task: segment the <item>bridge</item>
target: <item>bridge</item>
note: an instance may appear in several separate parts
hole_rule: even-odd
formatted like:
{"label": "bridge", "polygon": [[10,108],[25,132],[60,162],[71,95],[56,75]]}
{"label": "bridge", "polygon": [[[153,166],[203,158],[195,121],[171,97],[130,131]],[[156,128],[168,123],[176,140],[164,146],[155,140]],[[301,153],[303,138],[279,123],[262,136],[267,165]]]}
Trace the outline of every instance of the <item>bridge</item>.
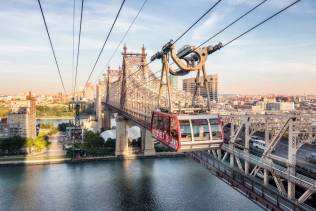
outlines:
{"label": "bridge", "polygon": [[[117,70],[108,70],[103,80],[99,82],[98,91],[103,93],[104,99],[100,95],[96,102],[105,104],[103,110],[104,115],[103,124],[105,128],[111,128],[111,117],[116,113],[116,156],[129,155],[127,128],[136,125],[141,128],[142,151],[145,155],[151,155],[155,153],[154,146],[154,139],[151,132],[151,116],[153,111],[161,107],[172,108],[172,112],[182,113],[207,112],[218,113],[223,121],[225,140],[219,149],[213,149],[202,151],[193,151],[186,154],[204,165],[216,175],[263,206],[268,209],[287,210],[307,210],[316,208],[311,199],[315,199],[316,186],[315,167],[312,173],[304,171],[297,166],[297,153],[302,146],[308,144],[315,144],[316,136],[316,130],[312,126],[312,121],[316,118],[315,114],[291,113],[278,113],[268,114],[248,113],[232,110],[228,110],[215,103],[208,104],[208,100],[199,96],[192,102],[193,95],[169,86],[168,78],[162,70],[160,77],[149,69],[146,51],[144,47],[138,52],[129,52],[125,46],[122,53],[122,67]],[[266,147],[264,151],[260,152],[251,145],[251,138],[258,133],[263,134]],[[278,153],[278,146],[282,141],[286,149],[283,154]],[[199,110],[195,108],[204,108]]]}

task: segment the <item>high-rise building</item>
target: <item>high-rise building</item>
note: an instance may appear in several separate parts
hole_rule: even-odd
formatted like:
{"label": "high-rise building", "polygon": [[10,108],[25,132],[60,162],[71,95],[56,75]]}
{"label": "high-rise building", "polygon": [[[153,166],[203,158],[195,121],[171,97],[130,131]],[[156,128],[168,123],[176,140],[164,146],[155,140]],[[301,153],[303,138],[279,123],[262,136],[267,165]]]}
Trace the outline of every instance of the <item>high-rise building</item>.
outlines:
{"label": "high-rise building", "polygon": [[36,103],[35,99],[31,94],[31,92],[29,92],[26,98],[26,100],[12,101],[11,106],[11,111],[8,115],[7,123],[9,130],[9,136],[18,136],[31,138],[35,138],[36,136]]}
{"label": "high-rise building", "polygon": [[85,87],[83,94],[83,97],[87,100],[93,100],[94,98],[94,87],[93,83],[89,82],[88,82]]}
{"label": "high-rise building", "polygon": [[178,89],[179,87],[179,77],[172,75],[169,76],[170,82],[170,86],[175,89]]}
{"label": "high-rise building", "polygon": [[[205,78],[207,78],[207,85],[209,89],[210,100],[214,102],[218,102],[218,75],[216,74],[211,74],[213,75],[209,75]],[[189,78],[183,80],[183,90],[192,93],[193,95],[196,87],[196,85],[195,78]],[[200,89],[198,94],[204,97],[207,97],[207,90],[205,86],[202,86]],[[202,85],[203,83],[203,79],[201,76],[200,81]]]}
{"label": "high-rise building", "polygon": [[0,117],[0,138],[5,138],[9,137],[9,129],[7,123],[7,118],[3,118],[1,119]]}

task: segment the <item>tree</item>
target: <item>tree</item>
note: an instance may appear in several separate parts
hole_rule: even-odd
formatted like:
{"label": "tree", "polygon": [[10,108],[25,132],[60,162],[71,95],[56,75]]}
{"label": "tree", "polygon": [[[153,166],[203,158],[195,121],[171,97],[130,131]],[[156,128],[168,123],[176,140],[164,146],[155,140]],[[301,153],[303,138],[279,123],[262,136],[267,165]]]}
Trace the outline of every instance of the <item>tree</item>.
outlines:
{"label": "tree", "polygon": [[25,146],[28,150],[29,153],[32,153],[32,149],[34,145],[33,141],[34,142],[35,141],[31,138],[27,138],[26,141]]}
{"label": "tree", "polygon": [[49,144],[48,139],[48,137],[46,136],[40,136],[36,137],[33,141],[33,143],[36,149],[39,151],[47,148]]}
{"label": "tree", "polygon": [[66,128],[74,125],[71,123],[60,123],[58,126],[58,130],[64,132],[66,132]]}
{"label": "tree", "polygon": [[99,133],[94,133],[90,131],[88,131],[85,136],[84,139],[84,143],[86,147],[91,148],[98,147],[102,147],[104,144],[104,142],[102,138],[100,137]]}
{"label": "tree", "polygon": [[2,139],[0,141],[0,149],[3,151],[7,152],[9,154],[18,154],[21,148],[24,147],[26,140],[26,139],[19,136],[14,136],[14,137]]}

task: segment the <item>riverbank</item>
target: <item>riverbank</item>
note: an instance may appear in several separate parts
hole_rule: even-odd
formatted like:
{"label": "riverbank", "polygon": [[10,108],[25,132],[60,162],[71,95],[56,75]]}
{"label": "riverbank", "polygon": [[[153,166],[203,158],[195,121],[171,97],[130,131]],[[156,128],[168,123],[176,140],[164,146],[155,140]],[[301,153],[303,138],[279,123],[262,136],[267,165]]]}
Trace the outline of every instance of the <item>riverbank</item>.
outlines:
{"label": "riverbank", "polygon": [[0,157],[0,167],[2,166],[19,165],[47,165],[51,164],[72,163],[76,163],[94,161],[102,161],[127,160],[144,159],[153,158],[161,158],[180,157],[184,157],[185,155],[184,153],[164,152],[159,152],[161,153],[157,153],[154,155],[139,155],[117,156],[109,156],[89,157],[85,157],[74,159],[69,158],[60,156],[55,156],[33,157]]}

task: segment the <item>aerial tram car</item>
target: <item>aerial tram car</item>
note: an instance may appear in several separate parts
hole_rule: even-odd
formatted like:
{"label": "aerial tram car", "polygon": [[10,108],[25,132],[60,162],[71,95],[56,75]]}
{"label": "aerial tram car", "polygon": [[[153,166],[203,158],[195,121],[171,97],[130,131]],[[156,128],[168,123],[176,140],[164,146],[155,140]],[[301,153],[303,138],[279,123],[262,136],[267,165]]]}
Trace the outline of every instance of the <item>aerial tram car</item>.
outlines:
{"label": "aerial tram car", "polygon": [[[174,43],[171,41],[165,45],[162,50],[154,55],[151,59],[152,61],[158,58],[162,60],[162,72],[158,100],[158,109],[152,112],[151,127],[151,131],[154,138],[176,151],[181,152],[197,151],[215,149],[219,149],[224,141],[223,125],[220,116],[211,112],[208,85],[206,88],[208,96],[207,98],[208,108],[206,112],[190,113],[186,114],[186,113],[177,112],[172,109],[171,97],[170,93],[168,93],[169,99],[169,108],[165,109],[160,109],[159,104],[160,104],[161,92],[163,84],[167,86],[167,93],[170,92],[170,87],[169,74],[176,76],[182,76],[189,73],[191,71],[197,71],[196,82],[196,89],[192,101],[193,104],[200,85],[200,72],[202,72],[204,80],[204,86],[207,82],[205,71],[205,63],[208,55],[223,47],[221,43],[215,46],[211,46],[203,48],[196,48],[193,46],[185,46],[176,53]],[[169,54],[174,62],[179,68],[176,72],[172,70],[169,65]],[[162,79],[164,75],[166,79]]]}
{"label": "aerial tram car", "polygon": [[183,152],[216,149],[220,148],[220,147],[223,142],[223,127],[222,122],[218,114],[176,114],[168,113],[160,111],[155,111],[152,113],[152,117],[151,128],[153,137],[174,150],[178,152]]}

